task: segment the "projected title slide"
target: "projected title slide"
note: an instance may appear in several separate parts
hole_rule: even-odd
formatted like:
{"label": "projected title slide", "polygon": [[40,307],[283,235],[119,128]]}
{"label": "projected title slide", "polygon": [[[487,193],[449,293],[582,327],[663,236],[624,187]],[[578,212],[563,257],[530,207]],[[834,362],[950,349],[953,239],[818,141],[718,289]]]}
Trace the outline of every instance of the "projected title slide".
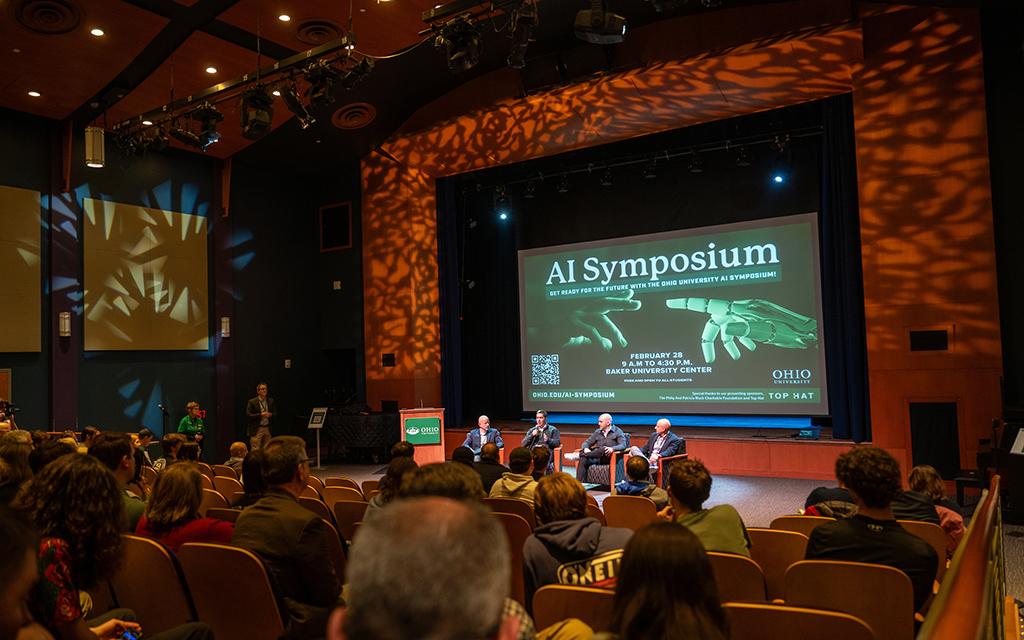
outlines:
{"label": "projected title slide", "polygon": [[593,409],[706,413],[827,414],[824,354],[820,338],[821,313],[816,214],[804,215],[519,252],[524,409],[545,408],[563,410]]}

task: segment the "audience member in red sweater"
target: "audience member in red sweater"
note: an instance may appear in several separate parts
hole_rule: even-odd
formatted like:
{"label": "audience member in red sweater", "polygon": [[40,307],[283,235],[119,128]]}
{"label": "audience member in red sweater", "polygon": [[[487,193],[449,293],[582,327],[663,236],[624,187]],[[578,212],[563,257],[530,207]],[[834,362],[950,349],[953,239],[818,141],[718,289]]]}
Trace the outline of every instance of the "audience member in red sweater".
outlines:
{"label": "audience member in red sweater", "polygon": [[202,488],[201,473],[195,464],[181,463],[171,466],[157,478],[153,491],[145,511],[136,528],[136,534],[157,540],[175,553],[183,543],[200,542],[230,544],[234,529],[234,524],[214,519],[198,517],[202,498]]}

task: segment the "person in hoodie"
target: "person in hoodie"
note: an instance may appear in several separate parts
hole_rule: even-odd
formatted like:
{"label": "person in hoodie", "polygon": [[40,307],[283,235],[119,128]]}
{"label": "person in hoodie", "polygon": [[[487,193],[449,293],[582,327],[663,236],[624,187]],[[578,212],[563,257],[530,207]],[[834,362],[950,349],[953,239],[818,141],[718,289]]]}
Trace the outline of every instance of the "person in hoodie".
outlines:
{"label": "person in hoodie", "polygon": [[494,498],[501,497],[517,498],[532,503],[534,499],[534,492],[538,482],[532,477],[533,467],[533,459],[531,451],[524,447],[517,447],[512,450],[509,457],[509,472],[504,473],[494,484],[489,491],[488,497]]}
{"label": "person in hoodie", "polygon": [[668,493],[663,489],[649,482],[650,466],[646,458],[638,456],[633,456],[628,459],[626,466],[627,479],[616,484],[616,492],[620,495],[639,496],[646,497],[652,500],[658,510],[664,509],[669,503]]}
{"label": "person in hoodie", "polygon": [[597,519],[586,516],[586,491],[580,482],[566,473],[560,472],[540,479],[533,497],[538,526],[524,544],[523,553],[525,597],[527,610],[532,611],[532,597],[540,587],[552,584],[613,588],[624,548],[633,533],[630,529],[603,527]]}

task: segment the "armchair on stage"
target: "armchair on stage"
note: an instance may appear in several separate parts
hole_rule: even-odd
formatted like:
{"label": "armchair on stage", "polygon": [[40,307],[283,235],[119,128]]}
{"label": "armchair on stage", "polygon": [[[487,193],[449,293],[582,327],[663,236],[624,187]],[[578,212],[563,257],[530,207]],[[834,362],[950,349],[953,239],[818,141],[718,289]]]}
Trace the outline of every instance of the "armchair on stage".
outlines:
{"label": "armchair on stage", "polygon": [[[630,434],[625,432],[625,448],[623,452],[611,452],[609,464],[591,464],[587,470],[587,476],[583,481],[587,483],[608,486],[610,491],[614,492],[614,487],[616,483],[625,477],[624,462],[624,454],[627,454],[630,446]],[[574,453],[581,454],[582,450],[578,448]]]}
{"label": "armchair on stage", "polygon": [[[673,461],[688,459],[688,454],[684,452],[673,456],[663,457],[658,459],[658,468],[652,469],[653,481],[659,487],[666,489],[666,485],[668,480],[668,470],[670,465]],[[623,458],[623,464],[632,456],[627,450]]]}

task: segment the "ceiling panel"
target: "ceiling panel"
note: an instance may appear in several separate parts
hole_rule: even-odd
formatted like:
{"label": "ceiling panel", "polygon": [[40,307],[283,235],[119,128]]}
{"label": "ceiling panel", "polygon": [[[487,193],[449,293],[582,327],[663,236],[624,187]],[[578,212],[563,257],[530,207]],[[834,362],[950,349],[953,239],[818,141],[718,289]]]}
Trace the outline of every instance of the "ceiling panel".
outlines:
{"label": "ceiling panel", "polygon": [[[327,20],[344,30],[348,22],[348,3],[335,0],[241,0],[220,15],[219,19],[239,28],[255,33],[257,29],[256,20],[259,15],[260,31],[269,40],[298,51],[304,51],[316,45],[298,39],[298,32],[308,20]],[[437,0],[397,0],[389,2],[374,0],[353,0],[353,30],[357,37],[358,51],[375,56],[387,55],[418,41],[417,33],[426,26],[420,19],[422,12],[434,6]],[[290,15],[291,21],[283,22],[277,18],[282,14]]]}
{"label": "ceiling panel", "polygon": [[[14,6],[0,1],[0,106],[55,119],[63,119],[92,98],[124,69],[166,25],[166,19],[118,0],[91,0],[78,3],[80,21],[70,32],[57,35],[42,34],[25,27],[12,15]],[[69,26],[74,24],[73,14],[52,7],[70,3],[53,3],[46,11],[24,12],[48,20],[70,19]],[[100,37],[91,36],[90,30],[95,27],[102,28],[106,35]],[[43,95],[37,99],[27,95],[29,90],[37,91]]]}

